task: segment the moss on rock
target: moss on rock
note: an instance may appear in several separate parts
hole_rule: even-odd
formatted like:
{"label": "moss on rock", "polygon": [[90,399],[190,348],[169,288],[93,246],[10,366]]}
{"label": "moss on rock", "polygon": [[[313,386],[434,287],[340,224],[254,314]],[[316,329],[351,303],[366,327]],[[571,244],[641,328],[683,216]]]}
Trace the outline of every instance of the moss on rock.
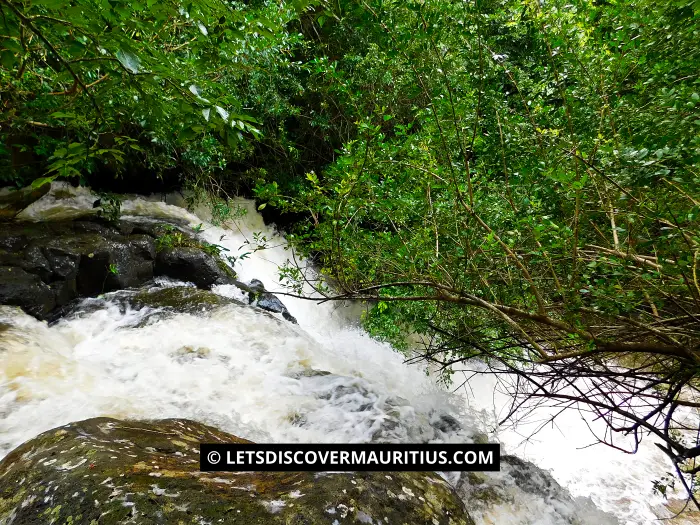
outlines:
{"label": "moss on rock", "polygon": [[0,220],[7,220],[12,219],[25,208],[49,192],[52,184],[46,183],[36,188],[29,186],[21,189],[9,188],[4,188],[0,189]]}
{"label": "moss on rock", "polygon": [[[129,221],[110,223],[95,218],[95,220],[51,221],[37,223],[21,222],[13,223],[12,228],[0,229],[0,268],[5,267],[9,270],[0,273],[0,303],[23,307],[26,312],[41,319],[55,320],[70,308],[70,302],[79,297],[92,297],[105,293],[141,286],[157,275],[194,283],[198,288],[209,289],[216,284],[235,284],[235,273],[221,257],[221,248],[196,239],[192,230],[189,234],[168,223],[141,223]],[[179,245],[173,246],[162,240],[177,235]]]}
{"label": "moss on rock", "polygon": [[239,301],[216,294],[210,291],[204,290],[189,286],[175,286],[171,287],[144,289],[140,290],[129,299],[130,304],[137,308],[149,307],[154,308],[167,308],[178,312],[201,311],[203,308],[207,310],[215,307],[233,303],[243,305]]}
{"label": "moss on rock", "polygon": [[199,442],[243,443],[247,441],[200,423],[176,419],[148,422],[121,421],[108,418],[97,418],[71,424],[44,433],[14,450],[0,464],[0,525],[85,523],[103,525],[125,523],[154,524],[213,524],[220,523],[250,525],[381,524],[470,525],[474,523],[464,509],[461,501],[445,481],[434,473],[329,473],[271,472],[205,473],[199,471]]}

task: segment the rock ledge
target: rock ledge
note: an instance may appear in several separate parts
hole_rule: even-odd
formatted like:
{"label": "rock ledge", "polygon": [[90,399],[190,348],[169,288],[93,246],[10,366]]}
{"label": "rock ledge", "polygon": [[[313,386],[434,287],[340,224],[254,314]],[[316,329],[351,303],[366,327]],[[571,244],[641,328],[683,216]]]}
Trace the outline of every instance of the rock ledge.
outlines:
{"label": "rock ledge", "polygon": [[123,421],[107,418],[95,418],[67,425],[44,433],[15,449],[0,464],[0,525],[25,525],[42,523],[102,525],[127,523],[168,524],[314,525],[318,524],[431,525],[473,525],[460,500],[447,483],[435,473],[279,473],[275,472],[205,473],[199,471],[199,442],[243,443],[248,441],[191,420],[174,419],[151,422]]}

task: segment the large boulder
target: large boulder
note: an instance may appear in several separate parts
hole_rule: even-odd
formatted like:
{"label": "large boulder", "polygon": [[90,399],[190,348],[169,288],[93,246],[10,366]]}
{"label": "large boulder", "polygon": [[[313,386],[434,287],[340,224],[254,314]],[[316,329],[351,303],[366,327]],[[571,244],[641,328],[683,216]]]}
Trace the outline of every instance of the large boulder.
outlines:
{"label": "large boulder", "polygon": [[0,464],[0,524],[26,525],[43,523],[104,524],[136,523],[143,524],[204,524],[279,525],[353,524],[474,525],[458,496],[442,478],[432,473],[380,473],[336,472],[330,473],[267,472],[205,473],[199,471],[198,443],[241,443],[246,441],[203,424],[179,419],[150,422],[124,422],[108,418],[95,418],[48,431],[14,450]]}
{"label": "large boulder", "polygon": [[227,284],[231,283],[231,277],[225,269],[210,255],[200,249],[195,247],[182,246],[162,249],[158,252],[155,269],[156,275],[165,275],[180,280],[192,282],[198,287],[208,289],[217,284]]}
{"label": "large boulder", "polygon": [[17,280],[0,282],[0,303],[19,306],[39,318],[45,318],[47,301],[43,294],[29,293],[30,289],[48,290],[53,297],[54,306],[62,306],[79,296],[87,297],[110,291],[139,285],[152,278],[155,255],[155,240],[145,235],[122,235],[120,231],[110,225],[87,221],[61,221],[45,223],[16,223],[0,232],[0,265],[15,268],[33,276],[23,280],[27,287],[27,296],[21,300],[17,295],[16,289],[18,285]]}
{"label": "large boulder", "polygon": [[42,317],[49,313],[55,306],[55,296],[51,288],[42,282],[39,276],[29,273],[18,267],[0,266],[0,304],[8,304],[22,307],[27,312],[38,317]]}
{"label": "large boulder", "polygon": [[175,313],[199,313],[227,305],[233,304],[241,306],[246,306],[241,302],[235,299],[223,296],[207,290],[203,290],[190,286],[168,286],[166,287],[146,287],[125,296],[125,301],[132,308],[140,309],[145,307]]}
{"label": "large boulder", "polygon": [[0,220],[7,220],[12,219],[25,208],[49,192],[51,185],[49,182],[36,188],[31,187],[31,186],[19,189],[11,188],[0,188]]}
{"label": "large boulder", "polygon": [[[0,266],[18,269],[14,275],[7,273],[0,281],[0,303],[19,306],[29,313],[41,319],[54,318],[63,311],[63,307],[78,297],[91,297],[108,292],[141,286],[157,274],[195,283],[200,288],[210,288],[215,284],[229,284],[234,274],[220,259],[203,250],[197,241],[182,232],[189,246],[165,248],[156,254],[156,239],[161,231],[158,224],[141,224],[125,221],[110,224],[99,220],[77,220],[36,223],[15,222],[10,227],[0,230]],[[46,315],[55,307],[59,308],[50,315]]]}

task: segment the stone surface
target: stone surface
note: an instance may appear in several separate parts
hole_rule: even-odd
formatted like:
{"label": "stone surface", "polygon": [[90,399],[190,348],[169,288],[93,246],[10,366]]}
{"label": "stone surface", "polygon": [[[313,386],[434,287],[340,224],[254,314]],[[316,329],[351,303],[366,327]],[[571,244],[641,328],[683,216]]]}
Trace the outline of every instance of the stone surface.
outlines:
{"label": "stone surface", "polygon": [[155,275],[165,275],[177,279],[190,282],[201,288],[209,289],[216,284],[230,284],[230,277],[217,263],[211,256],[199,249],[192,247],[175,247],[162,249],[156,257]]}
{"label": "stone surface", "polygon": [[27,187],[19,189],[9,188],[4,188],[0,189],[0,220],[11,220],[22,210],[49,192],[52,184],[48,183],[37,188]]}
{"label": "stone surface", "polygon": [[198,243],[189,236],[183,237],[193,246],[168,248],[156,254],[156,238],[158,234],[158,223],[145,225],[124,221],[109,223],[98,220],[76,220],[33,223],[15,222],[0,230],[0,266],[18,269],[14,274],[6,273],[0,281],[0,303],[23,307],[25,311],[41,319],[54,319],[62,314],[63,308],[78,297],[93,297],[107,292],[141,286],[157,274],[192,282],[202,288],[209,288],[214,284],[230,283],[233,273],[222,261],[196,247]]}
{"label": "stone surface", "polygon": [[586,523],[617,524],[617,520],[613,515],[600,510],[589,497],[574,497],[554,479],[551,473],[538,467],[534,464],[512,455],[501,454],[500,472],[464,472],[456,484],[456,489],[465,501],[469,501],[469,509],[472,515],[484,523],[500,523],[502,516],[497,510],[503,508],[510,509],[529,508],[531,513],[527,515],[537,519],[537,510],[533,513],[532,509],[543,509],[540,505],[544,502],[549,523],[565,523],[574,525]]}
{"label": "stone surface", "polygon": [[[293,323],[297,322],[282,302],[273,294],[266,291],[261,281],[254,279],[248,284],[237,281],[234,272],[219,258],[202,249],[202,245],[184,227],[152,221],[139,222],[123,221],[108,223],[95,219],[51,221],[37,223],[15,222],[0,231],[0,266],[20,269],[11,280],[7,274],[0,282],[0,304],[19,306],[37,318],[55,321],[73,309],[75,298],[91,297],[117,290],[139,287],[158,275],[193,283],[199,288],[209,290],[215,285],[232,284],[249,294],[249,303],[265,311],[281,314],[283,318]],[[158,247],[165,235],[183,244],[177,245],[163,243]],[[26,287],[25,293],[20,289]]]}
{"label": "stone surface", "polygon": [[23,525],[45,523],[104,525],[125,523],[162,524],[314,525],[318,524],[473,525],[457,494],[435,473],[325,473],[199,472],[199,442],[243,443],[247,441],[208,426],[188,420],[165,420],[154,422],[124,422],[107,418],[95,418],[48,431],[14,450],[0,464],[0,524]]}
{"label": "stone surface", "polygon": [[228,298],[209,291],[187,286],[173,286],[175,287],[153,288],[141,290],[127,299],[130,305],[135,308],[164,308],[179,312],[187,312],[207,310],[227,304],[243,304],[234,299]]}
{"label": "stone surface", "polygon": [[287,320],[297,325],[297,319],[291,315],[285,305],[274,295],[266,291],[262,282],[258,279],[254,279],[247,285],[246,289],[249,293],[249,297],[250,303],[262,309],[275,313],[279,313]]}
{"label": "stone surface", "polygon": [[55,306],[55,296],[53,291],[36,275],[27,272],[21,268],[17,267],[0,266],[0,304],[7,304],[19,306],[32,315],[41,317],[47,315]]}

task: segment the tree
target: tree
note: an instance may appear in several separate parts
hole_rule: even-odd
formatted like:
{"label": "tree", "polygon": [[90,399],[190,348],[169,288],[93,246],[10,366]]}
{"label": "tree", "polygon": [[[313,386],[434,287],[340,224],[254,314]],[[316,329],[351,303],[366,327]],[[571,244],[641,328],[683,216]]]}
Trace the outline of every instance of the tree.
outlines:
{"label": "tree", "polygon": [[[687,411],[696,409],[700,358],[699,207],[698,195],[700,58],[695,36],[700,29],[700,4],[691,1],[575,2],[478,1],[471,3],[431,0],[411,2],[361,0],[335,4],[316,14],[320,38],[330,50],[346,39],[342,56],[320,60],[317,75],[342,115],[356,115],[356,125],[335,162],[321,173],[308,173],[306,186],[292,195],[282,194],[275,183],[258,185],[258,197],[284,210],[308,214],[310,221],[296,227],[291,238],[306,256],[315,256],[339,293],[332,295],[323,284],[313,283],[328,300],[362,299],[374,305],[364,321],[371,333],[404,348],[406,332],[422,334],[427,344],[418,358],[438,364],[448,377],[455,367],[469,368],[474,357],[489,363],[491,372],[515,374],[513,414],[544,401],[561,409],[579,407],[606,421],[611,431],[634,435],[634,450],[644,436],[651,435],[673,461],[692,495],[700,448],[698,424],[687,420]],[[303,281],[303,272],[285,269],[285,276]],[[615,447],[614,432],[597,438]]]}
{"label": "tree", "polygon": [[[157,175],[176,165],[192,176],[216,174],[220,178],[227,163],[246,156],[261,133],[255,117],[245,106],[249,93],[239,87],[264,68],[284,68],[297,39],[286,31],[285,25],[298,16],[295,8],[266,1],[251,5],[215,0],[205,2],[78,0],[68,3],[54,0],[0,0],[0,99],[3,105],[0,120],[0,162],[3,167],[0,180],[25,183],[40,175],[46,175],[35,184],[57,177],[82,177],[97,170],[118,174],[127,164],[146,165]],[[297,7],[302,11],[308,6],[301,2]]]}

